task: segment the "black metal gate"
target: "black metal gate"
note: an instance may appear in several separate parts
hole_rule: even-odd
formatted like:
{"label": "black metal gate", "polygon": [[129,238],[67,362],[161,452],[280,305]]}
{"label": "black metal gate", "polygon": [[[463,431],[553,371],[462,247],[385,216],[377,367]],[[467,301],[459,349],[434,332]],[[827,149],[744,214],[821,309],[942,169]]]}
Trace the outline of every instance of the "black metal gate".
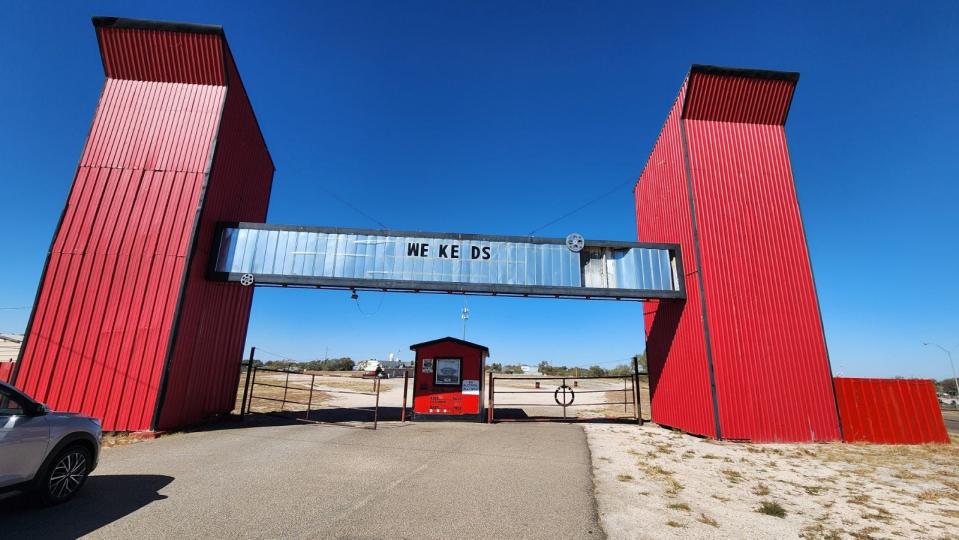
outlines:
{"label": "black metal gate", "polygon": [[[246,369],[240,412],[241,418],[253,412],[254,401],[259,404],[257,412],[267,414],[277,414],[309,422],[338,423],[360,422],[364,424],[372,422],[371,429],[377,429],[379,416],[381,380],[377,378],[365,379],[347,376],[337,378],[354,384],[359,388],[335,389],[323,384],[317,385],[317,374],[265,368],[246,362],[241,366]],[[369,406],[324,406],[320,395],[347,394],[357,396],[368,396]],[[358,387],[369,384],[370,391],[364,391]]]}
{"label": "black metal gate", "polygon": [[[516,377],[495,375],[491,373],[489,377],[489,389],[487,413],[487,422],[527,420],[548,420],[627,419],[642,423],[638,381],[633,375],[580,377],[539,376],[535,377],[522,376]],[[526,399],[508,399],[517,397]]]}
{"label": "black metal gate", "polygon": [[487,422],[510,421],[549,421],[624,420],[642,424],[639,364],[634,361],[632,373],[623,375],[589,376],[513,376],[488,373]]}

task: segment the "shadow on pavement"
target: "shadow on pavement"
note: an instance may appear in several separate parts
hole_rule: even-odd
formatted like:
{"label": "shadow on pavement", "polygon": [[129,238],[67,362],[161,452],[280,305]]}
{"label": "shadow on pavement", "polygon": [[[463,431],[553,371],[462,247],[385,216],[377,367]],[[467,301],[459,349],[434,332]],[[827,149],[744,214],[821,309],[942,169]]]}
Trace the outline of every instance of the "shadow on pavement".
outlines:
{"label": "shadow on pavement", "polygon": [[[326,408],[314,409],[308,412],[302,411],[251,412],[244,417],[234,414],[213,418],[203,423],[192,426],[183,430],[185,432],[200,432],[239,429],[268,426],[301,425],[305,423],[318,424],[327,424],[360,429],[373,429],[373,413],[371,409],[361,409],[339,408]],[[401,420],[402,407],[386,407],[380,406],[378,416],[378,422],[397,422]],[[411,411],[408,407],[406,418],[409,422]]]}
{"label": "shadow on pavement", "polygon": [[173,481],[173,477],[161,475],[91,475],[81,490],[71,501],[55,506],[42,506],[27,494],[11,494],[0,498],[0,536],[7,538],[76,538],[97,530],[156,501],[167,498],[158,492]]}
{"label": "shadow on pavement", "polygon": [[[561,415],[561,411],[553,415],[529,415],[523,408],[495,407],[495,420],[497,423],[502,422],[522,422],[520,421],[543,422],[609,424],[635,424],[638,422],[634,418],[626,416],[622,417],[591,417],[585,416],[581,417],[571,416],[565,419]],[[648,418],[643,421],[649,422]]]}

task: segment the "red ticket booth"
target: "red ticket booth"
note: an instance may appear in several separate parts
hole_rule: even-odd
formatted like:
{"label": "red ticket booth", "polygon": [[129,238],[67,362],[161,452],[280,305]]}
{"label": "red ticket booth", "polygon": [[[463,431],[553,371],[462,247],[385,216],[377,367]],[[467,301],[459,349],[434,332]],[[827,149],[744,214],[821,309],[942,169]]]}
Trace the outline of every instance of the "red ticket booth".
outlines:
{"label": "red ticket booth", "polygon": [[411,350],[415,351],[415,361],[413,395],[413,419],[418,420],[436,419],[441,420],[482,420],[485,405],[483,393],[485,366],[489,353],[488,347],[451,337],[447,337],[412,345]]}

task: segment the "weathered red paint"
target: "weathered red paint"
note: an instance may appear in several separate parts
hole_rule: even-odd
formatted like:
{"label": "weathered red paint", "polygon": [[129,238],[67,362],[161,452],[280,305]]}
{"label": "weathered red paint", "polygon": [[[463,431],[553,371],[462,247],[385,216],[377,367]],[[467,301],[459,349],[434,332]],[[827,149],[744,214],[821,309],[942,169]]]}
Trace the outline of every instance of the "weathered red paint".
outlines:
{"label": "weathered red paint", "polygon": [[[231,410],[252,292],[242,287],[204,282],[203,276],[216,220],[264,220],[274,170],[221,29],[111,19],[94,19],[107,77],[64,212],[53,240],[15,376],[18,386],[56,409],[82,412],[102,419],[105,430],[141,430],[172,427]],[[197,341],[198,332],[215,338]]]}
{"label": "weathered red paint", "polygon": [[877,379],[836,377],[834,382],[845,441],[890,444],[950,443],[950,439],[946,430],[933,382],[925,379]]}
{"label": "weathered red paint", "polygon": [[[730,439],[761,441],[821,441],[841,438],[831,375],[813,278],[783,128],[798,75],[784,73],[693,67],[683,87],[635,190],[639,240],[681,243],[687,272],[688,297],[684,305],[660,303],[646,310],[647,344],[651,376],[653,420],[688,431]],[[703,384],[711,378],[715,389],[707,395],[709,407],[703,406]],[[717,429],[703,429],[707,413]]]}

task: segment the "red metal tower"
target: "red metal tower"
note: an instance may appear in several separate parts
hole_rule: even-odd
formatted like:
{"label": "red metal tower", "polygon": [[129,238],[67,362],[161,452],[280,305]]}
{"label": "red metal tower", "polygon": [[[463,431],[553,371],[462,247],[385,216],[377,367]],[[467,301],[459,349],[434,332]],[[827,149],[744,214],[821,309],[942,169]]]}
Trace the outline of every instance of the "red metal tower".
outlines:
{"label": "red metal tower", "polygon": [[274,167],[221,27],[97,17],[93,20],[103,61],[106,80],[65,207],[48,254],[14,379],[17,385],[56,409],[83,412],[103,419],[104,430],[158,430],[190,423],[233,408],[253,289],[203,279],[217,221],[265,221]]}
{"label": "red metal tower", "polygon": [[692,66],[634,190],[639,240],[681,243],[687,274],[687,299],[684,303],[648,302],[645,311],[653,421],[711,437],[760,441],[821,441],[841,438],[834,389],[815,287],[783,128],[799,76],[795,73]]}

